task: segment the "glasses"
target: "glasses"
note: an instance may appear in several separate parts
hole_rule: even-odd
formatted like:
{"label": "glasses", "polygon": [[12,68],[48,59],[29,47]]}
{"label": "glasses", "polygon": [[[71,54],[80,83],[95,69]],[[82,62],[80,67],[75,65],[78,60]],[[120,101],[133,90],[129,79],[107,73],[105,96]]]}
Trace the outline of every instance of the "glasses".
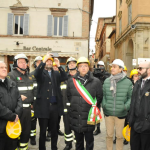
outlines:
{"label": "glasses", "polygon": [[150,68],[142,67],[141,67],[136,68],[140,71],[143,69],[148,69]]}

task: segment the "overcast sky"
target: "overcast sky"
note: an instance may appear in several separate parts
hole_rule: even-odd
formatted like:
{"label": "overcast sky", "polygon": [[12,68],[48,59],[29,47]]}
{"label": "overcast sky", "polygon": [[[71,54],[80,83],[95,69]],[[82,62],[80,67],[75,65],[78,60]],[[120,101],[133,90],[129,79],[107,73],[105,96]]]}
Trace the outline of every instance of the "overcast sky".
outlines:
{"label": "overcast sky", "polygon": [[97,26],[98,18],[101,17],[111,17],[115,15],[116,15],[116,0],[94,0],[94,10],[92,20],[93,20],[92,23],[90,34],[90,50],[94,49],[93,50],[95,51],[95,38]]}

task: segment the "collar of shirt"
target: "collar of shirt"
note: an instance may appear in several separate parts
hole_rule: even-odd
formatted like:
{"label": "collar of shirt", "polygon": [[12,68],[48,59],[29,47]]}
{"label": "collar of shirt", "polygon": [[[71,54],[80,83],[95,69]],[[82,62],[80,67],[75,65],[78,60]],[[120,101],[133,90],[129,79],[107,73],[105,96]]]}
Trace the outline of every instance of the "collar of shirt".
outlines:
{"label": "collar of shirt", "polygon": [[0,79],[3,83],[5,80],[6,79],[4,79]]}
{"label": "collar of shirt", "polygon": [[147,81],[145,80],[150,80],[150,77],[149,77],[145,79],[142,79],[142,81],[144,80]]}

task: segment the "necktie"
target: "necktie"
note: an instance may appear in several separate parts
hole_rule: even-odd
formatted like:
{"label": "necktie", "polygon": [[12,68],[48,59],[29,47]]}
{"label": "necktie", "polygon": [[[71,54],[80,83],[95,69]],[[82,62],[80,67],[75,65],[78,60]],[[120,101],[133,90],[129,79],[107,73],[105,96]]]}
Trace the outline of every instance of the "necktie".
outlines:
{"label": "necktie", "polygon": [[48,72],[50,77],[51,77],[51,72],[52,71]]}
{"label": "necktie", "polygon": [[143,88],[145,84],[146,80],[142,80],[142,84],[141,88],[143,89]]}

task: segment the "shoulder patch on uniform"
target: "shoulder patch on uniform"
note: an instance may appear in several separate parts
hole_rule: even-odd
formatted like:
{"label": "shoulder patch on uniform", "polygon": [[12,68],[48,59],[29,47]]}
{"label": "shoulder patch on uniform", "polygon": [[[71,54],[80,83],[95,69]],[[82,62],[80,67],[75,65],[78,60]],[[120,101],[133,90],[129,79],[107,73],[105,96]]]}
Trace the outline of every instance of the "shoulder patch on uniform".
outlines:
{"label": "shoulder patch on uniform", "polygon": [[29,77],[30,80],[32,80],[32,77]]}
{"label": "shoulder patch on uniform", "polygon": [[7,76],[8,79],[10,79],[10,76]]}

